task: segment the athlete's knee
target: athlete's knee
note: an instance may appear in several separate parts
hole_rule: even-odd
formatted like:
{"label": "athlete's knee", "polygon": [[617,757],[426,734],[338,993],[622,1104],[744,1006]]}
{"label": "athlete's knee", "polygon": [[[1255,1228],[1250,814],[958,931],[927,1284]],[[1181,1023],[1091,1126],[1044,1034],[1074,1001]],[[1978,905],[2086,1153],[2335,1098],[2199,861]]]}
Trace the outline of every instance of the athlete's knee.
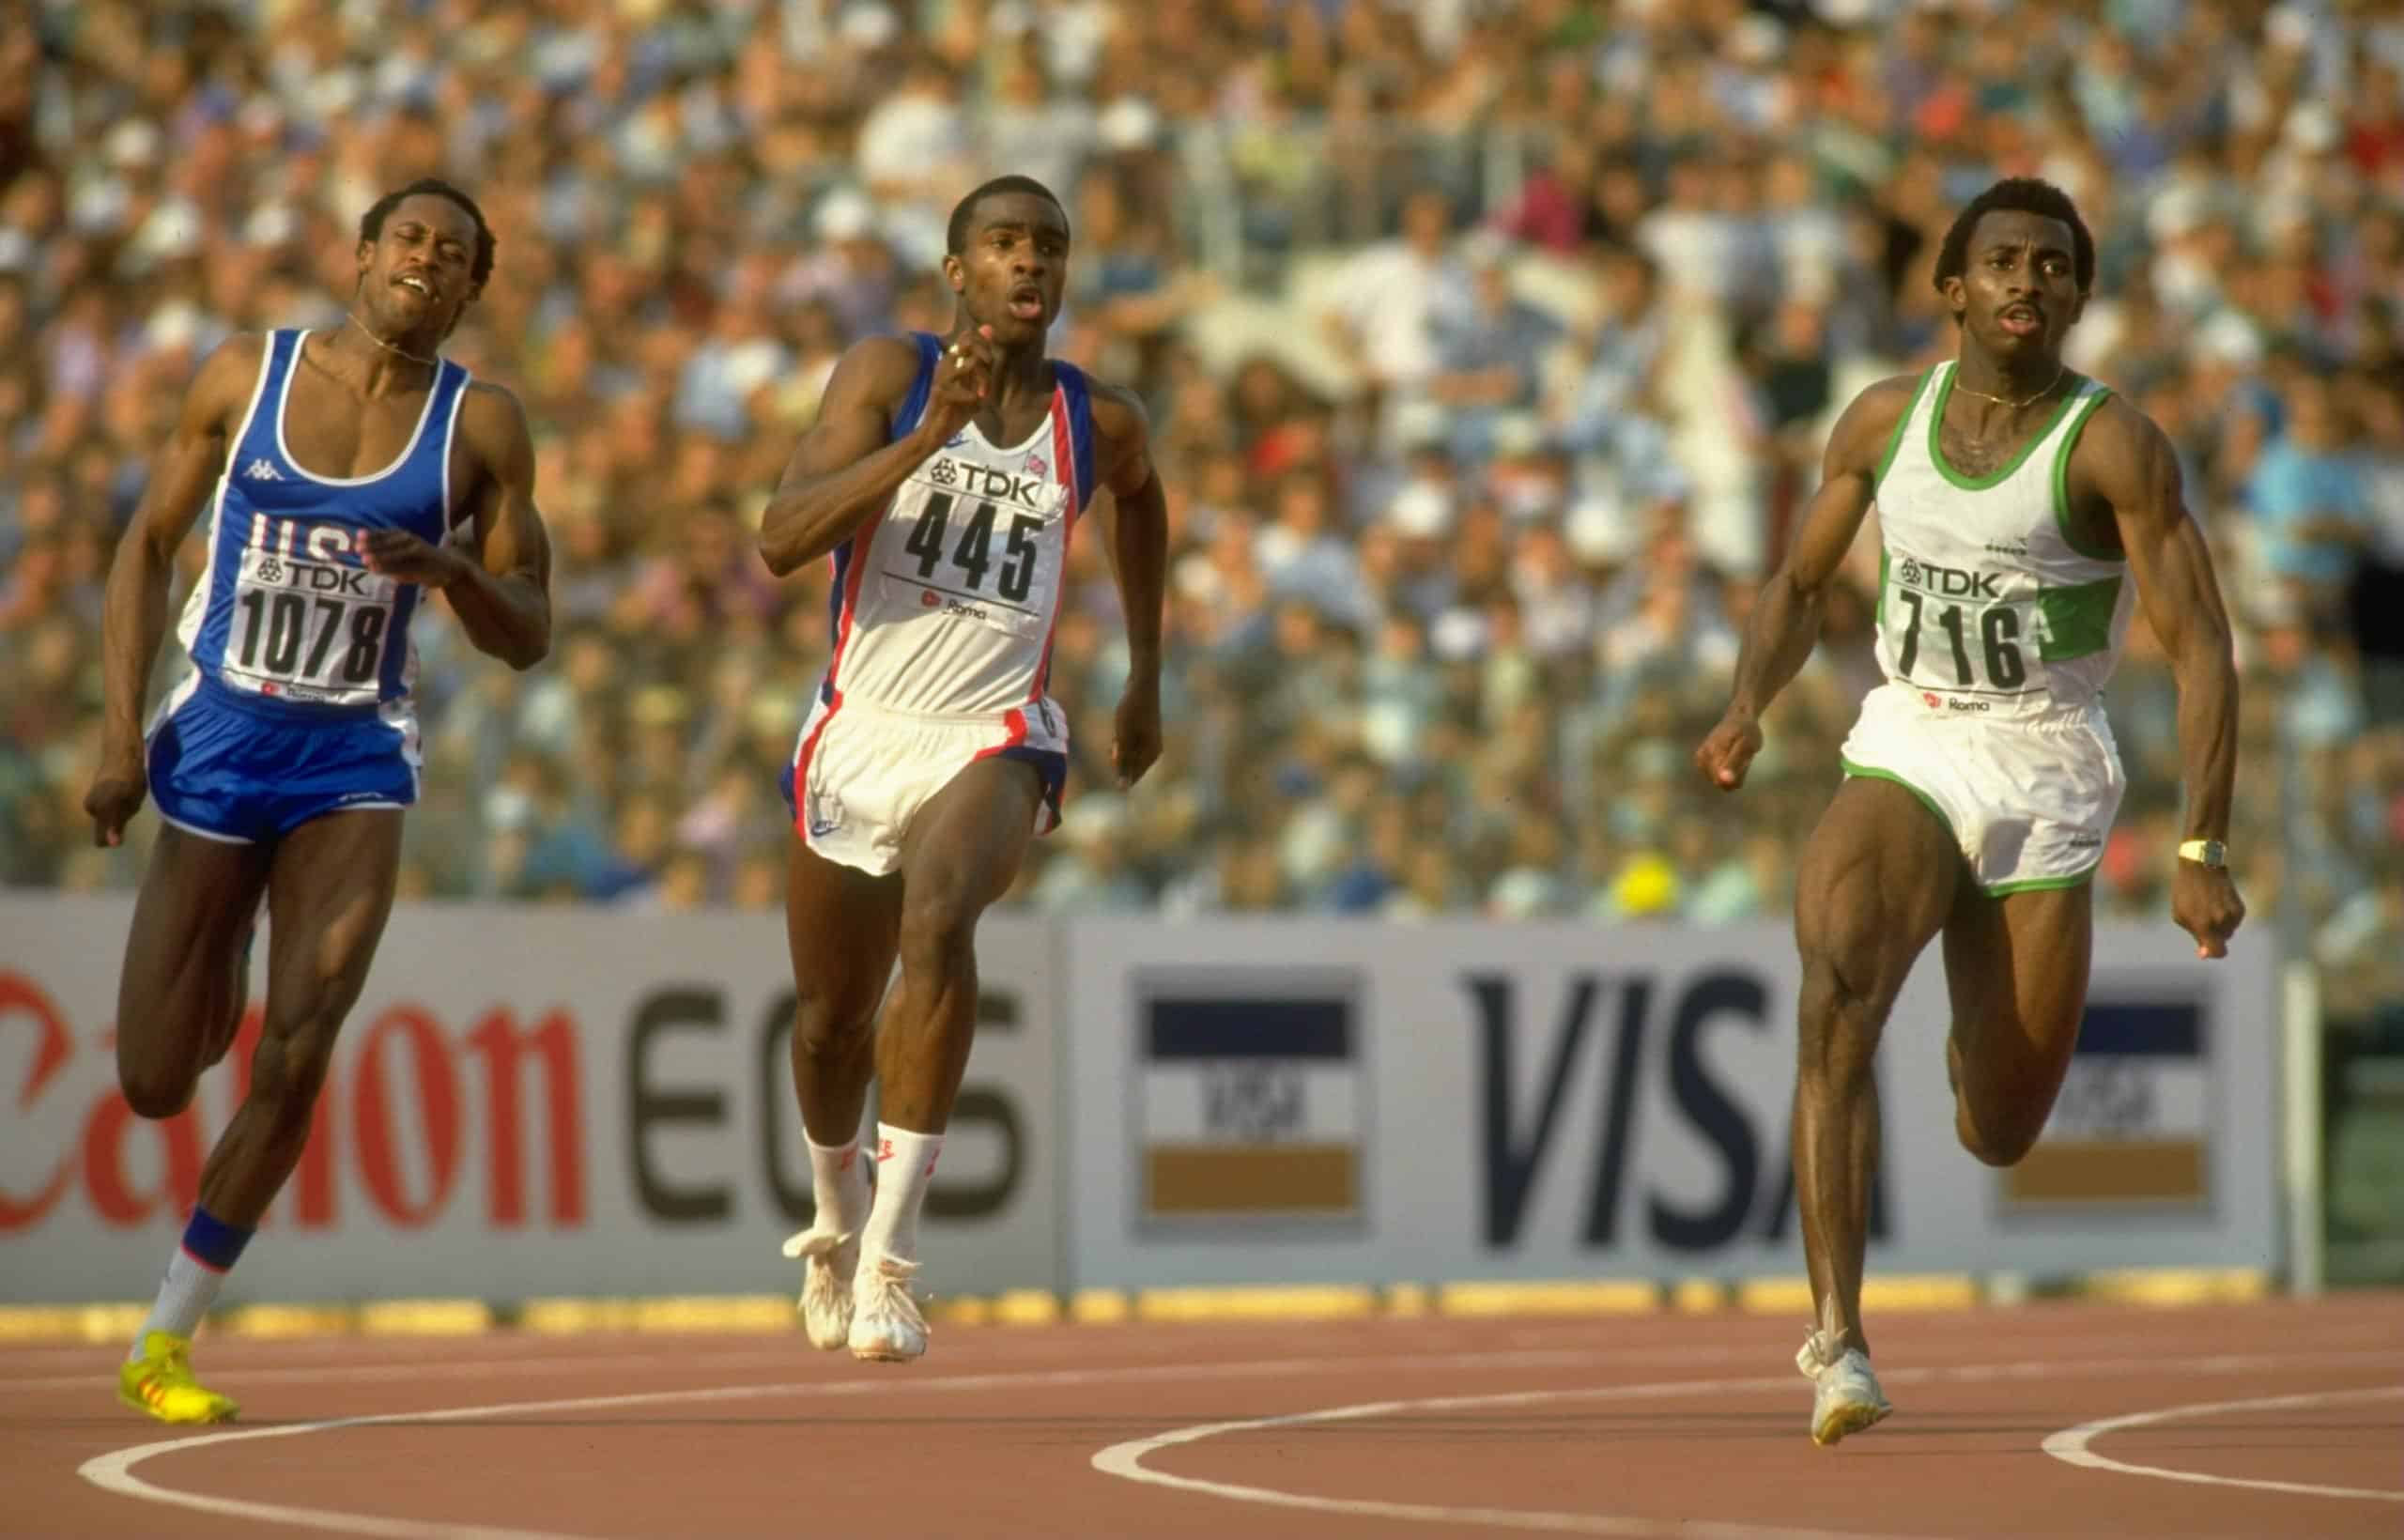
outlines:
{"label": "athlete's knee", "polygon": [[1802,972],[1801,993],[1805,1019],[1857,1014],[1889,991],[1885,946],[1873,924],[1832,916],[1798,926],[1798,950]]}
{"label": "athlete's knee", "polygon": [[2047,1122],[2059,1083],[2060,1068],[2040,1058],[1996,1047],[2025,1040],[2028,1031],[2015,1016],[1996,1020],[1975,1015],[1957,1020],[1946,1044],[1949,1076],[1955,1102],[1957,1138],[1965,1150],[1985,1164],[2000,1167],[2014,1165],[2033,1147]]}
{"label": "athlete's knee", "polygon": [[901,918],[899,940],[900,959],[905,977],[932,978],[974,973],[974,934],[979,908],[963,891],[930,884],[931,891],[906,897]]}
{"label": "athlete's knee", "polygon": [[794,1040],[797,1050],[816,1057],[840,1057],[857,1049],[872,1033],[880,993],[844,983],[830,986],[804,985],[796,993]]}
{"label": "athlete's knee", "polygon": [[273,1110],[281,1119],[303,1119],[309,1115],[331,1070],[334,1041],[340,1025],[339,1014],[282,1016],[271,1009],[252,1058],[249,1101]]}
{"label": "athlete's knee", "polygon": [[1957,1138],[1965,1149],[1981,1163],[1996,1167],[2012,1166],[2025,1157],[2042,1133],[2050,1107],[2050,1099],[2034,1093],[2001,1092],[1965,1069],[1958,1047],[1949,1047],[1949,1065],[1955,1102]]}
{"label": "athlete's knee", "polygon": [[121,1092],[133,1113],[146,1119],[167,1119],[178,1115],[191,1102],[197,1082],[196,1068],[162,1063],[155,1055],[131,1058],[119,1055],[118,1076]]}
{"label": "athlete's knee", "polygon": [[1956,1135],[1965,1150],[1986,1165],[2007,1168],[2019,1163],[2032,1148],[2042,1132],[2045,1118],[1975,1108],[1970,1098],[1956,1089]]}
{"label": "athlete's knee", "polygon": [[1842,1080],[1868,1074],[1880,1034],[1889,992],[1883,983],[1874,951],[1807,944],[1802,955],[1802,974],[1798,1005],[1798,1057],[1803,1070]]}

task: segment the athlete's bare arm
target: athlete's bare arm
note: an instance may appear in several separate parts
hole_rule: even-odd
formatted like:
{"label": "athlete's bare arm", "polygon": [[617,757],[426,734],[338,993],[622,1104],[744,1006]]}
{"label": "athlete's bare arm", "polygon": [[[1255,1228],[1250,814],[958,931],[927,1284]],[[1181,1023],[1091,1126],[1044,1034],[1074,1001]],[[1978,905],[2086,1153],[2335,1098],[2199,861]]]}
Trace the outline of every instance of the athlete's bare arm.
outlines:
{"label": "athlete's bare arm", "polygon": [[[2238,687],[2229,625],[2207,542],[2183,501],[2182,476],[2174,450],[2158,425],[2116,396],[2096,411],[2078,443],[2072,467],[2073,495],[2088,487],[2108,502],[2148,620],[2168,657],[2176,682],[2187,807],[2185,839],[2225,840],[2229,824],[2236,763]],[[2227,870],[2179,860],[2172,890],[2172,916],[2197,943],[2200,957],[2221,958],[2246,912]]]}
{"label": "athlete's bare arm", "polygon": [[436,547],[406,530],[378,530],[367,533],[364,558],[370,569],[400,580],[442,590],[473,646],[522,671],[543,659],[549,648],[551,619],[549,596],[550,547],[534,499],[535,457],[524,408],[513,393],[497,384],[471,384],[459,412],[459,433],[472,468],[468,502],[474,559],[447,546]]}
{"label": "athlete's bare arm", "polygon": [[103,621],[104,726],[100,763],[85,802],[100,846],[116,846],[147,792],[141,717],[151,669],[166,628],[168,590],[176,552],[194,523],[224,465],[230,441],[258,376],[265,339],[255,332],[230,336],[205,361],[188,393],[173,433],[154,456],[146,490],[114,557],[106,586]]}
{"label": "athlete's bare arm", "polygon": [[1741,788],[1750,762],[1764,743],[1758,718],[1808,660],[1820,632],[1825,596],[1872,501],[1878,462],[1913,397],[1918,377],[1907,376],[1886,379],[1861,392],[1840,417],[1824,452],[1823,482],[1807,507],[1784,562],[1764,585],[1755,602],[1740,652],[1731,701],[1721,719],[1696,752],[1695,764],[1722,790]]}
{"label": "athlete's bare arm", "polygon": [[927,406],[913,432],[888,444],[889,424],[915,382],[918,362],[917,346],[907,339],[877,336],[849,348],[830,378],[816,422],[798,445],[763,514],[758,540],[763,562],[774,575],[784,577],[840,546],[926,459],[968,424],[993,380],[996,355],[982,328],[952,339],[937,369]]}
{"label": "athlete's bare arm", "polygon": [[1113,510],[1104,531],[1119,591],[1130,653],[1131,673],[1117,712],[1112,761],[1120,789],[1129,788],[1149,769],[1162,748],[1160,701],[1161,639],[1167,533],[1164,492],[1148,452],[1148,419],[1139,400],[1130,392],[1095,383],[1091,396],[1094,429],[1103,455],[1102,485],[1111,492]]}

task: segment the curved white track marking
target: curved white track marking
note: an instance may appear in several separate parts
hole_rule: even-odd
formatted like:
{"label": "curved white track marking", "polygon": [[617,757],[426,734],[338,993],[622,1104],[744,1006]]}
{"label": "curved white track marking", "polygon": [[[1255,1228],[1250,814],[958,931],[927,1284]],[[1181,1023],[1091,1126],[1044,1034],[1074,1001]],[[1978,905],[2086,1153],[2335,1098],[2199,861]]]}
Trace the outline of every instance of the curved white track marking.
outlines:
{"label": "curved white track marking", "polygon": [[85,1480],[120,1496],[236,1518],[397,1540],[576,1540],[551,1532],[431,1522],[183,1492],[151,1483],[133,1473],[134,1467],[157,1456],[206,1447],[363,1427],[485,1420],[539,1413],[575,1412],[790,1395],[846,1395],[913,1391],[964,1392],[983,1390],[1306,1376],[1370,1367],[1402,1369],[1595,1367],[1616,1363],[1717,1362],[1736,1354],[1735,1348],[1611,1350],[1571,1350],[1288,1358],[1217,1363],[1177,1363],[1082,1370],[1014,1371],[924,1378],[898,1374],[843,1380],[781,1382],[514,1402],[226,1430],[135,1445],[89,1458],[77,1471]]}
{"label": "curved white track marking", "polygon": [[[1696,1379],[1379,1401],[1282,1415],[1194,1425],[1107,1447],[1090,1457],[1093,1469],[1122,1479],[1248,1503],[1344,1516],[1544,1532],[1691,1540],[1733,1540],[1739,1536],[1783,1540],[1860,1540],[1850,1533],[1689,1520],[1667,1521],[1601,1514],[1421,1504],[1334,1497],[1171,1474],[1142,1464],[1154,1451],[1237,1433],[1427,1412],[1494,1409],[1577,1400],[1680,1398],[1699,1394],[1746,1394],[1797,1388],[1795,1375]],[[2224,1355],[2181,1359],[2063,1359],[1945,1368],[1904,1368],[1880,1374],[1887,1384],[2093,1378],[2126,1373],[2217,1375],[2265,1369],[2334,1356],[2350,1364],[2404,1361],[2404,1353],[2381,1354]]]}
{"label": "curved white track marking", "polygon": [[1561,1400],[1613,1395],[1637,1398],[1718,1393],[1748,1393],[1793,1387],[1795,1376],[1651,1382],[1647,1383],[1363,1403],[1287,1415],[1200,1424],[1107,1447],[1090,1458],[1094,1470],[1133,1481],[1251,1503],[1348,1517],[1626,1537],[1680,1536],[1685,1537],[1744,1536],[1773,1540],[1861,1540],[1850,1532],[1765,1528],[1699,1521],[1659,1521],[1600,1514],[1430,1504],[1332,1497],[1169,1474],[1144,1467],[1142,1459],[1157,1450],[1234,1433],[1447,1409],[1490,1409]]}
{"label": "curved white track marking", "polygon": [[2268,1410],[2369,1400],[2404,1399],[2404,1385],[2392,1386],[2193,1404],[2093,1421],[2052,1434],[2042,1444],[2044,1453],[2073,1465],[2126,1474],[2195,1484],[2241,1487],[2292,1494],[2404,1503],[2404,1489],[2360,1488],[2213,1474],[2119,1461],[2093,1452],[2089,1444],[2104,1433],[2242,1410]]}

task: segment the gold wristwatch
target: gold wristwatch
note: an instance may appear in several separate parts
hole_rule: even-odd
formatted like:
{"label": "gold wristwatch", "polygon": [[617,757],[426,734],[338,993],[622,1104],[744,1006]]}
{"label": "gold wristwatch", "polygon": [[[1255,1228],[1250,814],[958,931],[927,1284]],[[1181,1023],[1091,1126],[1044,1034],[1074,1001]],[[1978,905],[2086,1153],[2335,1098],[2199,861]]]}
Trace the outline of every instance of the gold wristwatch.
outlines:
{"label": "gold wristwatch", "polygon": [[2223,868],[2227,865],[2225,842],[2215,839],[2189,839],[2180,844],[2177,853],[2180,858],[2212,868]]}

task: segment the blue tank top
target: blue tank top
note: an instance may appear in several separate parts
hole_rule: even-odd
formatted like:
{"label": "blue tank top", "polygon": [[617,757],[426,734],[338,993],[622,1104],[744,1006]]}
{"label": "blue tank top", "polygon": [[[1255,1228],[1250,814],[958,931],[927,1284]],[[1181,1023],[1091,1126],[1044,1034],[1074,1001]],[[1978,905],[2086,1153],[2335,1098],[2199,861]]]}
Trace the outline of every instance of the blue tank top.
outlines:
{"label": "blue tank top", "polygon": [[439,545],[452,534],[451,445],[470,371],[449,361],[440,362],[413,436],[394,462],[374,475],[328,478],[301,469],[287,451],[283,424],[304,331],[271,331],[252,401],[212,500],[206,568],[186,607],[177,633],[200,674],[222,688],[268,709],[315,715],[405,709],[414,682],[416,659],[408,630],[423,590],[367,571],[362,557],[366,531],[398,528]]}

